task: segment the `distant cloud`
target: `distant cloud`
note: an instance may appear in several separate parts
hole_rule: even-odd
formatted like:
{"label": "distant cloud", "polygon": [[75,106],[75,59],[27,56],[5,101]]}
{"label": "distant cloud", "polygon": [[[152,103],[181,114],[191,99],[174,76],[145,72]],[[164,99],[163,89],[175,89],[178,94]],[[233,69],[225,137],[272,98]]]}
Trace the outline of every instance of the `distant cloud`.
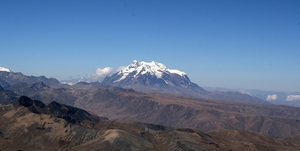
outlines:
{"label": "distant cloud", "polygon": [[63,80],[60,82],[71,85],[75,84],[79,82],[94,82],[99,81],[99,82],[103,81],[103,79],[107,76],[109,76],[125,68],[124,66],[121,66],[115,69],[111,67],[98,68],[95,70],[93,74],[90,74],[85,77],[75,78],[70,77],[68,80]]}
{"label": "distant cloud", "polygon": [[249,91],[243,90],[239,90],[239,92],[243,94],[247,94],[252,96],[252,95]]}
{"label": "distant cloud", "polygon": [[300,101],[300,95],[288,95],[286,99],[286,101]]}
{"label": "distant cloud", "polygon": [[111,67],[99,68],[96,69],[93,75],[89,76],[88,77],[89,81],[100,81],[100,82],[107,76],[109,76],[119,71],[124,69],[126,67],[122,66],[120,67],[119,67],[115,69]]}
{"label": "distant cloud", "polygon": [[104,67],[106,68],[101,69],[103,68],[98,68],[95,70],[95,74],[94,75],[98,77],[104,77],[110,74],[114,71],[114,69],[110,67]]}
{"label": "distant cloud", "polygon": [[97,68],[94,72],[94,74],[88,76],[87,79],[88,82],[101,81],[107,76],[108,76],[114,73],[115,69],[114,71],[114,68],[110,67],[105,67],[103,68]]}
{"label": "distant cloud", "polygon": [[276,94],[272,94],[274,95],[268,95],[266,99],[268,101],[273,101],[277,99],[278,98]]}

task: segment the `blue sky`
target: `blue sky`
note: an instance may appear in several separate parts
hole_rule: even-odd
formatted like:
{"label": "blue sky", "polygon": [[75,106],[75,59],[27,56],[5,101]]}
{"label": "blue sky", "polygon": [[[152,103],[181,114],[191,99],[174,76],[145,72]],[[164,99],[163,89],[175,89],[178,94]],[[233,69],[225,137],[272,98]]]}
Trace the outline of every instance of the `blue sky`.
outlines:
{"label": "blue sky", "polygon": [[159,0],[111,1],[98,0],[82,1],[53,0],[49,1],[31,0],[22,1],[6,0],[0,0],[0,50],[1,56],[0,65],[16,72],[21,72],[27,75],[54,77],[60,80],[85,76],[94,73],[97,68],[126,66],[134,60],[150,62],[154,60],[162,63],[172,69],[178,69],[187,73],[191,80],[201,86],[254,89],[284,91],[300,91],[300,0],[294,0],[212,0],[179,0],[163,1]]}

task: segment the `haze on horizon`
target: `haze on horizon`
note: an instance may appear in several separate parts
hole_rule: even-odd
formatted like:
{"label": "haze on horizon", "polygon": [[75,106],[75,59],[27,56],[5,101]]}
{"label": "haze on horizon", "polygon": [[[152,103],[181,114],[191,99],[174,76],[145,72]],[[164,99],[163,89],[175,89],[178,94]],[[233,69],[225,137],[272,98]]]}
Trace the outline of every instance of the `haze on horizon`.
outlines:
{"label": "haze on horizon", "polygon": [[171,1],[139,1],[135,0],[129,1],[91,1],[87,2],[66,0],[67,1],[39,1],[35,0],[23,1],[16,1],[2,0],[0,4],[0,50],[1,56],[0,67],[4,67],[16,72],[20,72],[29,75],[52,77],[62,80],[72,78],[86,77],[96,74],[109,73],[129,64],[134,60],[150,62],[155,61],[162,63],[171,69],[177,69],[185,72],[191,80],[201,86],[252,89],[300,92],[300,72],[299,68],[300,62],[300,1],[295,0],[285,1],[281,0],[271,1],[264,0],[242,1],[223,1],[219,0],[209,1],[183,1],[179,0]]}

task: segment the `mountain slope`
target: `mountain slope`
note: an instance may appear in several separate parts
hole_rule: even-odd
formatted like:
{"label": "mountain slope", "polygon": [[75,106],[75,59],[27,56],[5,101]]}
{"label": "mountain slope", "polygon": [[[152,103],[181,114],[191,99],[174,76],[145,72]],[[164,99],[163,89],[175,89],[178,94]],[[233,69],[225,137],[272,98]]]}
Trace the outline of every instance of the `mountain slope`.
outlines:
{"label": "mountain slope", "polygon": [[266,135],[281,137],[300,135],[300,115],[299,108],[283,106],[254,104],[236,102],[222,101],[216,101],[205,99],[198,99],[167,94],[150,93],[140,93],[132,90],[113,87],[109,87],[105,88],[101,88],[94,91],[89,90],[80,98],[75,101],[74,105],[92,112],[100,116],[104,116],[110,119],[123,122],[128,121],[150,122],[155,124],[171,126],[176,126],[192,128],[197,128],[207,130],[213,130],[221,128],[249,130]]}
{"label": "mountain slope", "polygon": [[271,102],[265,101],[256,97],[248,95],[249,94],[244,94],[237,92],[222,92],[215,91],[208,93],[206,96],[211,99],[216,100],[221,100],[237,102],[244,102],[258,104],[272,104]]}
{"label": "mountain slope", "polygon": [[6,85],[2,85],[3,87],[5,86],[6,88],[7,84],[12,85],[19,83],[26,83],[31,84],[35,83],[42,82],[49,86],[58,86],[60,83],[57,79],[53,78],[47,78],[44,76],[28,76],[21,74],[23,73],[17,72],[18,73],[12,72],[0,71],[0,84],[2,83]]}
{"label": "mountain slope", "polygon": [[31,99],[27,97],[21,97],[15,101],[13,105],[0,106],[0,119],[1,123],[0,128],[0,150],[20,150],[24,151],[29,150],[69,150],[73,147],[96,138],[99,133],[99,131],[89,128],[99,121],[98,117],[91,115],[86,111],[56,103],[52,104],[46,105],[39,101]]}
{"label": "mountain slope", "polygon": [[0,104],[8,104],[13,103],[11,102],[17,98],[17,94],[16,94],[12,91],[4,89],[0,84],[0,99],[1,97],[0,102]]}
{"label": "mountain slope", "polygon": [[71,105],[72,106],[77,97],[77,94],[72,92],[74,91],[70,89],[60,88],[53,88],[47,85],[43,82],[38,82],[40,83],[27,84],[29,83],[18,83],[5,88],[17,94],[19,95],[17,96],[27,96],[33,99],[39,100],[43,100],[44,103],[49,103],[54,101],[69,105]]}

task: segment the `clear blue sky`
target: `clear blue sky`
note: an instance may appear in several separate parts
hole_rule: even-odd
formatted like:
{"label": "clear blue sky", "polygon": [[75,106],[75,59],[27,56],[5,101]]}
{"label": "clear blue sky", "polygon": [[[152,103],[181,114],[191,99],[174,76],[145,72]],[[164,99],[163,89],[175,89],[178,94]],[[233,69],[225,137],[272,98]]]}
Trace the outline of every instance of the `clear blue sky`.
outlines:
{"label": "clear blue sky", "polygon": [[187,0],[157,1],[153,0],[117,1],[91,0],[87,1],[47,0],[0,0],[0,65],[16,72],[21,72],[27,75],[54,77],[60,80],[92,74],[97,68],[126,66],[134,60],[150,62],[154,60],[162,63],[172,69],[178,69],[187,73],[191,80],[201,86],[236,88],[243,88],[284,91],[300,91],[300,0]]}

